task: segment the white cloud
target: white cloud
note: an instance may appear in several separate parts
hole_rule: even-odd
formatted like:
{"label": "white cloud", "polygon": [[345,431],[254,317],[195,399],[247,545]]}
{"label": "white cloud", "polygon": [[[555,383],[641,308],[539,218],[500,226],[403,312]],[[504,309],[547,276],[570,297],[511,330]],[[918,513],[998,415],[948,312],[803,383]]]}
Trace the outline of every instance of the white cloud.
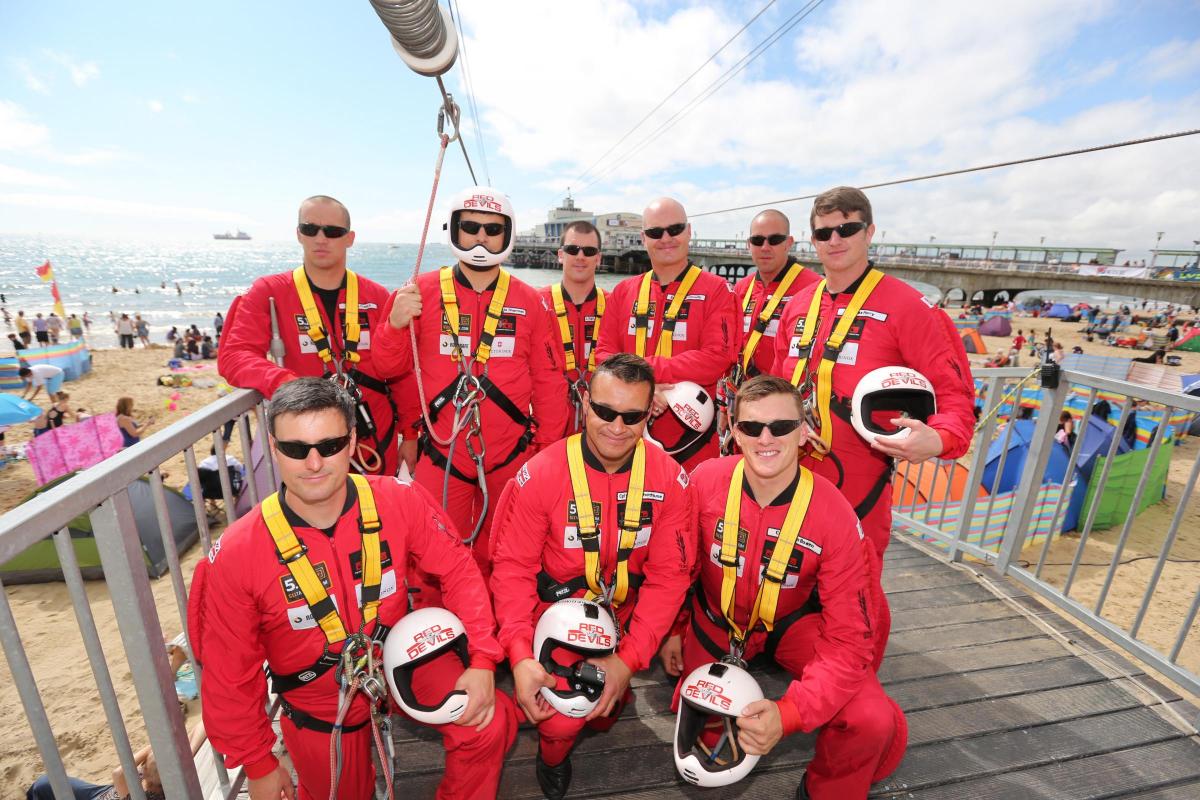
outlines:
{"label": "white cloud", "polygon": [[1144,59],[1143,68],[1147,76],[1152,80],[1165,80],[1182,76],[1200,70],[1200,39],[1189,41],[1175,39],[1151,50]]}
{"label": "white cloud", "polygon": [[97,215],[123,217],[131,219],[162,221],[208,222],[224,224],[229,226],[249,224],[245,218],[229,211],[197,207],[174,206],[166,204],[123,200],[115,198],[75,194],[21,193],[0,193],[0,204],[61,211],[69,211]]}
{"label": "white cloud", "polygon": [[115,148],[87,148],[74,152],[63,152],[50,148],[43,148],[36,153],[50,162],[74,166],[89,166],[110,163],[127,159],[131,157],[124,152]]}
{"label": "white cloud", "polygon": [[157,113],[161,113],[164,109],[164,105],[161,101],[154,99],[150,99],[146,104],[150,111]]}
{"label": "white cloud", "polygon": [[98,65],[94,62],[78,60],[72,55],[55,51],[44,50],[46,56],[67,70],[73,83],[79,88],[83,88],[88,83],[98,77],[100,73]]}
{"label": "white cloud", "polygon": [[56,176],[38,174],[29,171],[0,164],[0,186],[17,186],[50,189],[62,189],[69,188],[70,184],[67,180]]}
{"label": "white cloud", "polygon": [[41,94],[49,94],[49,88],[45,81],[34,72],[32,67],[26,59],[15,59],[12,63],[22,78],[27,88],[32,91]]}
{"label": "white cloud", "polygon": [[24,109],[15,103],[0,99],[0,150],[27,150],[45,143],[49,137],[49,131],[47,127],[32,120]]}

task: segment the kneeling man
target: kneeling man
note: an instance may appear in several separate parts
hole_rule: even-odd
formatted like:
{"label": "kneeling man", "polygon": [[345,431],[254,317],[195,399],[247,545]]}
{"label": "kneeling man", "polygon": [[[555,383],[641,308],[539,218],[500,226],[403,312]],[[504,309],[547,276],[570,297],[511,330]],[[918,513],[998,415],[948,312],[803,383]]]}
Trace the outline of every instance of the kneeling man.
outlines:
{"label": "kneeling man", "polygon": [[[610,728],[623,706],[632,674],[647,667],[683,600],[693,567],[694,543],[686,475],[678,463],[655,445],[644,442],[643,433],[654,393],[654,372],[644,359],[630,354],[616,354],[598,366],[585,395],[584,431],[552,445],[529,461],[506,488],[499,505],[493,535],[493,571],[491,579],[501,642],[513,666],[516,701],[540,730],[537,778],[547,798],[562,798],[571,779],[569,754],[582,727]],[[603,692],[586,718],[567,717],[548,705],[538,691],[557,683],[533,654],[534,626],[552,602],[569,597],[583,597],[608,606],[616,620],[621,637],[615,653],[592,661],[606,673]]]}
{"label": "kneeling man", "polygon": [[742,454],[703,463],[690,476],[697,521],[699,582],[689,604],[690,618],[682,636],[671,636],[663,648],[664,663],[671,674],[686,673],[729,654],[748,661],[763,653],[795,678],[782,699],[752,702],[738,719],[739,743],[749,754],[766,754],[788,733],[818,730],[815,755],[797,792],[799,798],[850,800],[866,797],[870,785],[892,773],[902,759],[908,739],[904,712],[884,692],[871,667],[873,648],[872,552],[852,508],[831,483],[798,465],[802,400],[798,390],[782,378],[762,375],[745,382],[737,394],[734,436]]}

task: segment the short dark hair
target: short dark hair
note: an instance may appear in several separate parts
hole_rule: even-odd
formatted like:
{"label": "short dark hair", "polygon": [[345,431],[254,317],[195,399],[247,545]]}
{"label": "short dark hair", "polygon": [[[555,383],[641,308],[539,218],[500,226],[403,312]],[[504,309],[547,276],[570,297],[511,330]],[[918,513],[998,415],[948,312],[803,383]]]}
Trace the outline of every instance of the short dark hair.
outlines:
{"label": "short dark hair", "polygon": [[31,368],[25,366],[21,366],[18,371],[18,375],[21,377],[26,377],[32,374]]}
{"label": "short dark hair", "polygon": [[[346,206],[335,198],[325,195],[314,195],[305,199],[301,204],[300,209],[306,204],[310,202],[329,202],[334,204],[341,208],[345,218],[345,225],[348,229],[351,228],[351,223],[350,214]],[[299,209],[298,212],[298,224],[304,221],[299,218]]]}
{"label": "short dark hair", "polygon": [[767,374],[762,374],[748,380],[739,389],[736,396],[735,411],[740,410],[744,403],[760,400],[772,395],[786,395],[792,397],[796,405],[798,414],[803,415],[803,398],[799,389],[783,378]]}
{"label": "short dark hair", "polygon": [[870,201],[862,191],[853,187],[840,186],[825,191],[818,195],[814,201],[813,208],[810,214],[810,229],[815,227],[815,216],[829,214],[835,212],[840,212],[847,216],[856,211],[860,213],[862,221],[869,225],[873,224],[873,217]]}
{"label": "short dark hair", "polygon": [[571,231],[575,231],[584,234],[590,233],[595,235],[597,239],[597,247],[602,247],[602,236],[598,228],[592,222],[585,220],[578,220],[570,223],[565,226],[560,237],[560,249],[565,242],[566,234]]}
{"label": "short dark hair", "polygon": [[642,357],[629,353],[619,353],[611,356],[598,366],[593,377],[603,374],[608,374],[621,381],[628,384],[649,383],[650,393],[653,397],[656,386],[653,370],[649,363]]}
{"label": "short dark hair", "polygon": [[272,396],[267,409],[267,423],[269,434],[275,435],[275,419],[284,414],[299,414],[312,413],[330,409],[339,411],[345,420],[348,432],[354,431],[355,415],[355,401],[344,389],[331,380],[314,377],[303,377],[282,383]]}

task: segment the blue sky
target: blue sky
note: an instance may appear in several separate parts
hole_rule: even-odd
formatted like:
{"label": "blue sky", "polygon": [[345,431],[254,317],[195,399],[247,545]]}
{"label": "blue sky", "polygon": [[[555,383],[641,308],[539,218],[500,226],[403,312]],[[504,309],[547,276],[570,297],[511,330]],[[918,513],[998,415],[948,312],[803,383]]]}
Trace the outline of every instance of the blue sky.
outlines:
{"label": "blue sky", "polygon": [[[491,180],[514,197],[522,229],[539,220],[571,184],[581,205],[595,211],[634,210],[664,192],[677,196],[694,213],[885,179],[1200,127],[1200,4],[1193,2],[1098,2],[1094,0],[1021,0],[992,4],[906,0],[827,0],[733,81],[647,147],[590,186],[584,170],[767,2],[460,1]],[[386,32],[367,2],[25,3],[3,0],[0,54],[0,233],[190,239],[240,225],[261,239],[288,239],[299,199],[314,193],[331,193],[348,203],[363,241],[414,241],[419,234],[436,154],[436,86],[407,69],[391,50]],[[1164,230],[1163,247],[1190,247],[1200,234],[1200,137],[871,193],[887,241],[984,241],[997,229],[1000,242],[1115,246],[1139,257]],[[614,155],[624,153],[805,4],[799,0],[779,0]],[[746,229],[751,212],[696,218],[699,236],[736,236]],[[449,153],[443,178],[443,196],[470,183],[460,152]],[[461,60],[446,80],[465,106]],[[802,231],[808,205],[784,207]],[[481,166],[473,128],[465,126],[471,158]]]}

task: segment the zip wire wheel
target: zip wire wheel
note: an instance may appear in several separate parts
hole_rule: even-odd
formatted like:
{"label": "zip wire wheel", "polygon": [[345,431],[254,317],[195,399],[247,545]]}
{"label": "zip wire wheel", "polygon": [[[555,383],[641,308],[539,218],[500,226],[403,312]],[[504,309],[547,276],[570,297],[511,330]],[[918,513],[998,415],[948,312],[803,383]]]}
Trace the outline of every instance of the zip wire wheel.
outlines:
{"label": "zip wire wheel", "polygon": [[457,36],[448,35],[448,30],[453,26],[448,10],[439,6],[437,0],[370,0],[372,6],[392,37],[393,47],[402,60],[415,72],[428,77],[441,76],[454,65],[458,50]]}

